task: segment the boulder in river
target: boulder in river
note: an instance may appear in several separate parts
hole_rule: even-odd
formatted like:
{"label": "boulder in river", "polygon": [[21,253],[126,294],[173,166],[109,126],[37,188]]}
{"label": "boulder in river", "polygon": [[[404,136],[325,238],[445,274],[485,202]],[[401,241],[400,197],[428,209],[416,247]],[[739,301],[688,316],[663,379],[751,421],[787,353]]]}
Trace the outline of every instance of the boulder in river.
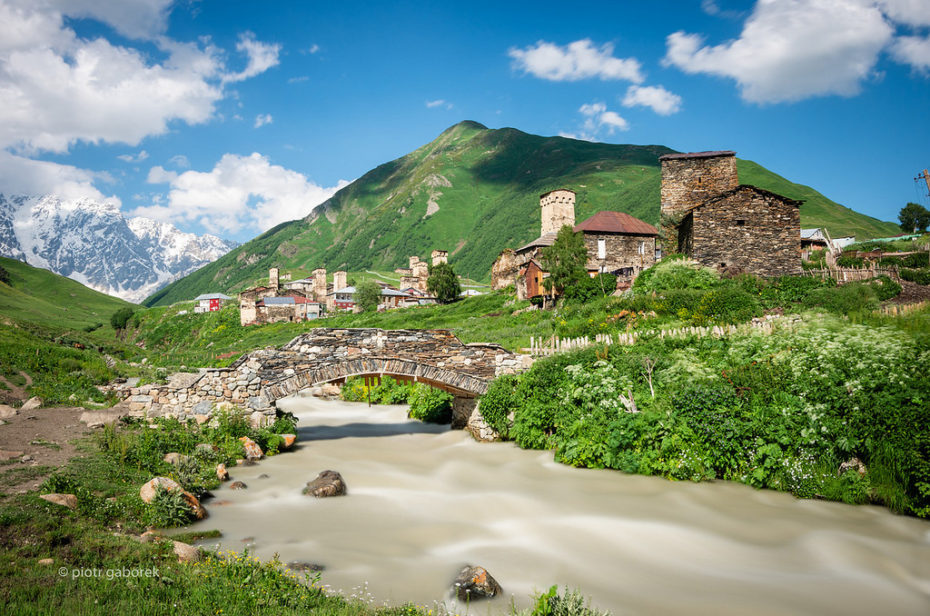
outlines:
{"label": "boulder in river", "polygon": [[229,474],[226,468],[225,464],[222,463],[217,465],[216,469],[216,473],[217,477],[220,481],[225,481],[229,479]]}
{"label": "boulder in river", "polygon": [[258,444],[247,436],[244,436],[239,439],[243,444],[247,461],[248,460],[254,460],[262,458],[264,454]]}
{"label": "boulder in river", "polygon": [[478,566],[467,565],[458,574],[453,584],[453,592],[458,599],[464,601],[487,598],[492,598],[502,593],[502,589],[498,582],[482,567]]}
{"label": "boulder in river", "polygon": [[234,490],[238,490],[247,489],[247,485],[244,482],[240,481],[233,481],[229,486],[230,489]]}
{"label": "boulder in river", "polygon": [[338,472],[330,470],[325,470],[319,474],[317,478],[307,483],[303,491],[304,495],[311,495],[318,498],[323,497],[346,495],[346,485],[342,477]]}

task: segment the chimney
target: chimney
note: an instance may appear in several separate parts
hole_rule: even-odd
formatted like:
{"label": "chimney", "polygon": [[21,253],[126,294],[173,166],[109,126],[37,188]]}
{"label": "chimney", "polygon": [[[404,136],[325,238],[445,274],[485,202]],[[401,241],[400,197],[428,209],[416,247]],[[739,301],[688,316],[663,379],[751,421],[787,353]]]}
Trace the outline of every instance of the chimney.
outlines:
{"label": "chimney", "polygon": [[562,226],[567,225],[574,227],[575,223],[575,192],[568,189],[556,189],[540,196],[541,218],[541,236],[550,233],[557,233]]}

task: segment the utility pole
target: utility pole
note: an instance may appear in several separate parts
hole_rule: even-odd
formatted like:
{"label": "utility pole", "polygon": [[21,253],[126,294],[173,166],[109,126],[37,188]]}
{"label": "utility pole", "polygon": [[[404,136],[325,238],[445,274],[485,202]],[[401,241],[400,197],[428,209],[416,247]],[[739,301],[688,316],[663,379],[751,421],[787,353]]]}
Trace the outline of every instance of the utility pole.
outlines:
{"label": "utility pole", "polygon": [[928,192],[928,197],[930,197],[930,172],[928,169],[924,169],[922,173],[918,175],[915,179],[915,181],[919,181],[920,179],[924,180],[927,186]]}

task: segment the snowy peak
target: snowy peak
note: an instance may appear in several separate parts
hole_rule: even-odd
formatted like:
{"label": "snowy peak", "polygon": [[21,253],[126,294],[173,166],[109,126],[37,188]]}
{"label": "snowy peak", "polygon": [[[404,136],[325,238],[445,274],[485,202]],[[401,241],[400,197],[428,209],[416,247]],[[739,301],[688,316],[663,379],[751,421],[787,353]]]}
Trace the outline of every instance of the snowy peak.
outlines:
{"label": "snowy peak", "polygon": [[222,256],[238,244],[208,235],[200,236],[180,231],[169,224],[139,217],[127,220],[116,205],[87,198],[64,200],[54,195],[36,196],[7,196],[0,194],[0,255],[25,261],[31,265],[45,268],[78,281],[94,289],[132,301],[138,302],[163,286]]}

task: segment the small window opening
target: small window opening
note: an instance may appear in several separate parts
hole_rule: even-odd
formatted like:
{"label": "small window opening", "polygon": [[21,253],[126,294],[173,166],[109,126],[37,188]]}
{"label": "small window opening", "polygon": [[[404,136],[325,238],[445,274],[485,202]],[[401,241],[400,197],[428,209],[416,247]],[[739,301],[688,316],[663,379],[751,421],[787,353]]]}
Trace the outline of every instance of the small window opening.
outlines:
{"label": "small window opening", "polygon": [[727,267],[726,266],[726,263],[720,263],[720,267],[723,268]]}
{"label": "small window opening", "polygon": [[745,226],[745,222],[747,221],[741,219],[737,219],[739,220],[736,220],[736,225],[739,226]]}

